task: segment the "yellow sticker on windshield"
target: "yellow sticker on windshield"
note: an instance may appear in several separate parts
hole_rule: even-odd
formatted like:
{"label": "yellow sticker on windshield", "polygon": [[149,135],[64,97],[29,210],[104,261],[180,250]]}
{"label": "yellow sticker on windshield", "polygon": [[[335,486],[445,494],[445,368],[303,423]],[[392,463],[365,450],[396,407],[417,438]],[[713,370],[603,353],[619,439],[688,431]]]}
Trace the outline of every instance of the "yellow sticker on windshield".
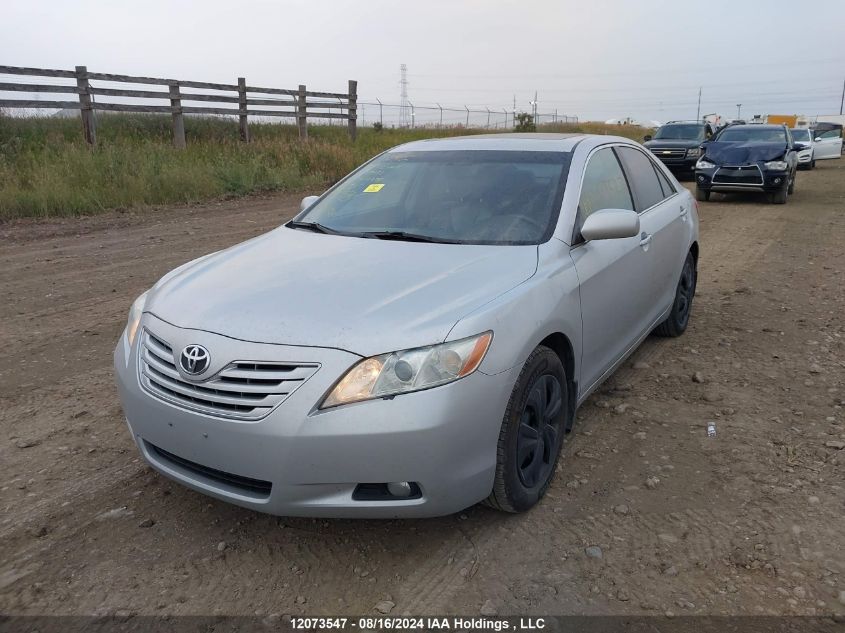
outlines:
{"label": "yellow sticker on windshield", "polygon": [[371,184],[366,187],[363,191],[363,192],[368,193],[378,192],[386,185],[379,183],[375,184]]}

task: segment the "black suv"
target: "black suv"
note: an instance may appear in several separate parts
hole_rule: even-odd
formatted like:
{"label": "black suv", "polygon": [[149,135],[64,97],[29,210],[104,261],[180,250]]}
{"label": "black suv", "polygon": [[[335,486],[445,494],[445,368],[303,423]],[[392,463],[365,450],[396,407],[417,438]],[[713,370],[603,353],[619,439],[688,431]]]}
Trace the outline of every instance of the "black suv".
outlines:
{"label": "black suv", "polygon": [[674,172],[693,172],[699,155],[701,143],[713,137],[713,129],[709,123],[692,121],[672,121],[662,125],[653,136],[644,136],[644,145],[660,160]]}
{"label": "black suv", "polygon": [[751,124],[747,125],[730,125],[724,128],[711,140],[702,144],[702,156],[696,164],[696,199],[700,201],[709,200],[711,192],[761,191],[767,193],[771,202],[778,204],[786,203],[788,195],[794,191],[798,160],[797,153],[809,146],[794,141],[790,131],[785,125],[771,125]]}

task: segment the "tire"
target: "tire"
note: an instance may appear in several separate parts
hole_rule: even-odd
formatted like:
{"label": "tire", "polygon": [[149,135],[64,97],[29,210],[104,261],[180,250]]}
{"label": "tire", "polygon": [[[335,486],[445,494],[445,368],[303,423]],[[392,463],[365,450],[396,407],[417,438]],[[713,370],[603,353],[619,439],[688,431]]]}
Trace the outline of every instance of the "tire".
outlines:
{"label": "tire", "polygon": [[538,346],[524,364],[507,405],[501,427],[497,448],[497,462],[493,490],[484,503],[498,510],[513,513],[524,512],[536,505],[546,492],[554,476],[569,416],[569,396],[565,370],[558,355],[548,347]]}
{"label": "tire", "polygon": [[785,204],[787,201],[788,195],[786,186],[783,188],[770,194],[770,202],[774,204]]}
{"label": "tire", "polygon": [[688,252],[676,290],[676,293],[671,312],[667,318],[655,328],[654,333],[659,336],[668,337],[677,337],[684,333],[688,325],[697,282],[697,275],[696,262],[692,252]]}
{"label": "tire", "polygon": [[788,184],[787,193],[789,195],[793,194],[795,189],[795,183],[797,176],[797,169],[792,175],[792,177]]}
{"label": "tire", "polygon": [[815,159],[812,159],[809,165],[809,169],[811,170],[815,169],[816,165]]}
{"label": "tire", "polygon": [[701,189],[698,187],[696,187],[695,192],[695,197],[697,201],[709,201],[711,192],[706,190]]}

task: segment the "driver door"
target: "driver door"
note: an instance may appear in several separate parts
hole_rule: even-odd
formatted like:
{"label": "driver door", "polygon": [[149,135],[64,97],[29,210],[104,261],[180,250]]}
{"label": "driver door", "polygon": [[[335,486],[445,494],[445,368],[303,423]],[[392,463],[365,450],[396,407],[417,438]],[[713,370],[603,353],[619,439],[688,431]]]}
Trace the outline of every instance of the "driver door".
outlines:
{"label": "driver door", "polygon": [[582,181],[572,248],[570,254],[579,277],[582,319],[582,393],[588,391],[629,349],[647,327],[648,278],[646,260],[651,254],[640,246],[641,237],[586,241],[580,236],[580,228],[587,216],[597,211],[610,208],[635,210],[631,192],[616,153],[609,145],[595,150],[588,160]]}

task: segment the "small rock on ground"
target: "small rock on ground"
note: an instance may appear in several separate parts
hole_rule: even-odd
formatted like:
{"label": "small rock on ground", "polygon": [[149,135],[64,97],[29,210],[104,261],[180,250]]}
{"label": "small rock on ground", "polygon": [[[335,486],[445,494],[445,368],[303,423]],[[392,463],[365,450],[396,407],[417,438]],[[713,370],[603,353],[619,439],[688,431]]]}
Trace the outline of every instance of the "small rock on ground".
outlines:
{"label": "small rock on ground", "polygon": [[497,615],[497,610],[495,606],[492,601],[488,598],[480,608],[480,614],[487,617],[491,617]]}
{"label": "small rock on ground", "polygon": [[381,600],[375,604],[374,609],[382,614],[386,614],[390,613],[395,606],[395,602],[388,600]]}
{"label": "small rock on ground", "polygon": [[602,549],[598,546],[590,546],[585,549],[585,553],[589,558],[602,559],[603,555]]}

